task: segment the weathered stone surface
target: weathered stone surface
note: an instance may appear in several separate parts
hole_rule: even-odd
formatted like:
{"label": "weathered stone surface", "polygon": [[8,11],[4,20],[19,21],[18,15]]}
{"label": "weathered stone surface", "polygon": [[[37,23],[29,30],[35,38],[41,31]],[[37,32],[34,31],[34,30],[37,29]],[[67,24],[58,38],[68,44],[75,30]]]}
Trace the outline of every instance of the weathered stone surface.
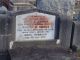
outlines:
{"label": "weathered stone surface", "polygon": [[77,46],[79,50],[80,48],[80,22],[79,21],[75,21],[74,24],[75,24],[74,28],[74,32],[73,41],[73,45]]}
{"label": "weathered stone surface", "polygon": [[66,49],[70,47],[71,34],[72,28],[72,19],[71,21],[70,17],[65,16],[61,16],[60,29],[59,37],[61,41],[61,47],[66,48]]}
{"label": "weathered stone surface", "polygon": [[11,23],[12,24],[10,17],[10,16],[7,15],[9,14],[0,14],[0,51],[5,51],[9,49],[9,39],[10,41],[12,30],[11,32],[12,27]]}
{"label": "weathered stone surface", "polygon": [[73,14],[72,13],[71,11],[73,10],[73,6],[75,5],[75,1],[73,0],[37,0],[37,8],[48,11],[53,12],[64,14],[69,15]]}
{"label": "weathered stone surface", "polygon": [[54,1],[50,0],[37,0],[37,8],[40,9],[51,12],[55,12],[58,13],[58,1],[52,0]]}

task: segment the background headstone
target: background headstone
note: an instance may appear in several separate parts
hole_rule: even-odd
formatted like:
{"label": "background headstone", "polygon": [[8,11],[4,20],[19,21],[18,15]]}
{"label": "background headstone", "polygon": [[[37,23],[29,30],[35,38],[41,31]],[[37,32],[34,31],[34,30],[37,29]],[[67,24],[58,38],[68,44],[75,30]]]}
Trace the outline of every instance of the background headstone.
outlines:
{"label": "background headstone", "polygon": [[13,35],[12,37],[13,33],[13,29],[14,31],[13,27],[12,27],[14,22],[12,21],[14,21],[12,15],[11,17],[10,13],[4,12],[6,13],[0,14],[0,51],[5,51],[9,49],[9,43],[12,39]]}
{"label": "background headstone", "polygon": [[36,0],[12,0],[14,4],[14,10],[17,11],[25,10],[35,8],[35,6],[34,6],[36,2]]}
{"label": "background headstone", "polygon": [[75,0],[36,0],[37,2],[36,6],[37,4],[37,8],[48,11],[53,12],[60,13],[61,14],[65,14],[71,16],[72,16],[73,11],[72,13],[75,3]]}
{"label": "background headstone", "polygon": [[12,24],[13,18],[12,20],[11,16],[8,15],[7,12],[4,11],[3,14],[0,14],[0,59],[3,60],[9,60],[10,58],[8,50],[9,50],[9,43],[11,39],[12,33]]}
{"label": "background headstone", "polygon": [[78,21],[74,21],[75,27],[74,25],[74,30],[73,41],[73,45],[77,46],[79,50],[80,48],[80,22]]}
{"label": "background headstone", "polygon": [[66,48],[66,49],[70,47],[71,34],[72,30],[72,19],[70,17],[66,16],[61,16],[60,29],[59,38],[61,41],[61,47]]}
{"label": "background headstone", "polygon": [[8,32],[9,34],[8,27],[8,16],[5,14],[0,14],[0,49],[1,51],[6,50],[8,50],[8,43],[9,45],[8,36]]}

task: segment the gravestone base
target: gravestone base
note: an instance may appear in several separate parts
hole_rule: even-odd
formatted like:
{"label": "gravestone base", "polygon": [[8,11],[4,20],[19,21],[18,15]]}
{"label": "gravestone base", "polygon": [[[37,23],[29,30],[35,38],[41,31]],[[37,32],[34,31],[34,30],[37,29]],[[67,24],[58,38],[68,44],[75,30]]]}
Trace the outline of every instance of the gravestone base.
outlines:
{"label": "gravestone base", "polygon": [[29,47],[33,47],[46,48],[53,48],[59,46],[61,46],[56,44],[56,40],[51,40],[49,41],[32,41],[20,42],[14,42],[13,47],[12,45],[12,49],[14,49],[18,47],[25,47],[25,48]]}

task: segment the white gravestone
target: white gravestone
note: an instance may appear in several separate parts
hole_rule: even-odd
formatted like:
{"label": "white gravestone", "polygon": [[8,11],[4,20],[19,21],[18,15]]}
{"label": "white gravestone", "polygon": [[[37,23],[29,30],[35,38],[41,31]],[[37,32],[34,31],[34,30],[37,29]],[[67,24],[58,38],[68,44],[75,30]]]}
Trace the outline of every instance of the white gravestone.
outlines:
{"label": "white gravestone", "polygon": [[56,16],[54,15],[47,14],[38,12],[34,12],[32,13],[31,13],[19,15],[16,16],[16,28],[15,41],[32,41],[36,40],[34,41],[38,40],[36,41],[43,40],[54,40],[55,36],[54,38],[55,32],[55,26]]}

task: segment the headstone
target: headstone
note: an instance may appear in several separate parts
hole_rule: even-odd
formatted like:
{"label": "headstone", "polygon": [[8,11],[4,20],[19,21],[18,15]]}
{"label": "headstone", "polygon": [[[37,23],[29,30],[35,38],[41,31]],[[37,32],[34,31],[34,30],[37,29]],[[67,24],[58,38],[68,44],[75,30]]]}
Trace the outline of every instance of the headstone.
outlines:
{"label": "headstone", "polygon": [[9,49],[9,37],[11,34],[11,23],[10,16],[7,15],[9,14],[0,14],[0,51],[5,51]]}
{"label": "headstone", "polygon": [[63,16],[62,14],[61,19],[60,23],[61,21],[60,25],[60,29],[59,38],[61,41],[61,47],[66,48],[64,49],[68,49],[70,46],[71,35],[72,29],[72,19],[69,17],[65,15]]}
{"label": "headstone", "polygon": [[11,37],[12,33],[11,35],[12,31],[11,28],[12,30],[12,21],[11,16],[8,15],[6,11],[5,13],[1,14],[0,15],[0,59],[3,60],[10,60],[8,59],[9,57],[9,51],[8,53],[9,47],[9,43],[11,39]]}
{"label": "headstone", "polygon": [[74,29],[73,41],[73,45],[75,45],[79,50],[80,48],[80,22],[79,21],[75,21],[74,24],[75,24]]}
{"label": "headstone", "polygon": [[37,9],[29,9],[31,10],[24,11],[20,11],[15,13],[16,18],[15,23],[16,24],[15,29],[15,37],[14,35],[15,38],[14,43],[15,41],[14,46],[16,47],[20,46],[19,47],[23,45],[24,46],[30,46],[43,45],[44,44],[45,45],[49,44],[47,45],[52,44],[54,44],[59,37],[59,28],[60,20],[59,15],[58,15],[54,13],[52,13],[45,11]]}
{"label": "headstone", "polygon": [[36,3],[38,9],[46,10],[46,11],[59,13],[69,15],[67,16],[72,16],[72,11],[74,7],[75,3],[75,0],[35,0],[37,1],[37,5]]}
{"label": "headstone", "polygon": [[54,12],[58,13],[59,12],[59,8],[60,6],[58,2],[61,2],[58,0],[54,1],[56,0],[37,0],[37,4],[36,4],[38,9],[45,10],[45,11]]}

